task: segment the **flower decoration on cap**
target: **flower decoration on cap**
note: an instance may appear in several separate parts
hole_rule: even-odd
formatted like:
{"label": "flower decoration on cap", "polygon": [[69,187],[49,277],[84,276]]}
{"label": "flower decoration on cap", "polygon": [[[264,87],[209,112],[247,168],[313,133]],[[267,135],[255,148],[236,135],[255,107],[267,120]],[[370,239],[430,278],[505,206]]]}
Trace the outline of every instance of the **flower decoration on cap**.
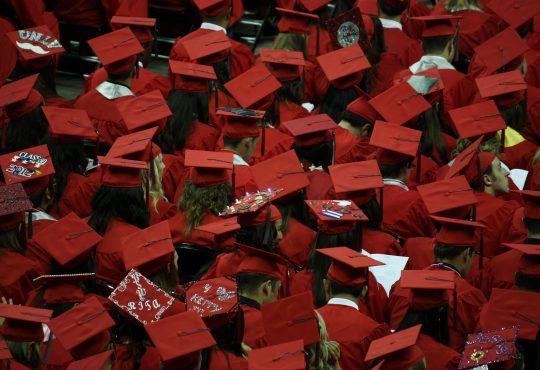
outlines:
{"label": "flower decoration on cap", "polygon": [[238,215],[246,213],[250,213],[254,212],[258,210],[276,198],[278,194],[283,190],[281,189],[275,188],[273,189],[268,189],[265,191],[258,191],[254,193],[248,194],[240,199],[235,201],[233,205],[227,207],[224,211],[219,213],[219,216],[229,216]]}
{"label": "flower decoration on cap", "polygon": [[504,362],[512,359],[517,351],[515,344],[519,330],[518,326],[511,327],[472,334],[468,335],[459,365],[458,369],[468,369],[490,364],[495,363]]}

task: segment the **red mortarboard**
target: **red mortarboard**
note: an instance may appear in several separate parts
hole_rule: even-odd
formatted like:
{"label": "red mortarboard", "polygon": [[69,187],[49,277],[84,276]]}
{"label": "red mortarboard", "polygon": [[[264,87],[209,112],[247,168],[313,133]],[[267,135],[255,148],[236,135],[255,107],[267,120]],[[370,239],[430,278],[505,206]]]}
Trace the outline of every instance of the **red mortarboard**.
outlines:
{"label": "red mortarboard", "polygon": [[107,311],[96,297],[92,297],[53,319],[48,324],[48,326],[65,349],[70,350],[76,350],[76,346],[82,349],[86,355],[92,355],[102,351],[110,339],[109,329],[115,325],[114,320],[108,315]]}
{"label": "red mortarboard", "polygon": [[236,273],[249,273],[266,275],[281,280],[282,277],[279,266],[282,265],[287,265],[287,261],[282,257],[274,253],[268,252],[264,250],[250,247],[243,245],[239,245],[240,249],[246,253],[244,257],[238,266]]}
{"label": "red mortarboard", "polygon": [[308,12],[312,13],[317,11],[332,1],[329,0],[298,0],[298,4],[303,10],[307,10]]}
{"label": "red mortarboard", "polygon": [[344,193],[357,205],[361,206],[368,202],[376,194],[375,189],[384,187],[383,181],[377,161],[373,160],[357,162],[328,166],[329,173],[333,183],[336,193]]}
{"label": "red mortarboard", "polygon": [[464,176],[458,176],[456,177],[439,181],[424,185],[418,186],[417,190],[427,209],[430,214],[434,214],[462,207],[470,206],[477,203],[478,201],[472,189]]}
{"label": "red mortarboard", "polygon": [[151,275],[155,274],[164,268],[172,261],[175,250],[172,241],[169,224],[166,220],[131,234],[120,239],[120,244],[124,245],[123,252],[123,259],[126,271],[135,268],[145,275]]}
{"label": "red mortarboard", "polygon": [[493,98],[499,107],[505,108],[516,104],[524,99],[527,88],[527,85],[521,72],[517,70],[501,73],[494,75],[478,78],[475,81],[482,98]]}
{"label": "red mortarboard", "polygon": [[264,112],[262,111],[251,110],[239,108],[219,108],[216,113],[217,116],[221,116],[225,118],[225,124],[222,131],[223,137],[236,138],[255,137],[259,136],[259,131],[257,125],[257,121],[261,120],[264,116]]}
{"label": "red mortarboard", "polygon": [[227,235],[238,231],[241,227],[237,220],[236,216],[231,218],[223,219],[218,221],[201,225],[194,228],[194,230],[212,234],[215,236]]}
{"label": "red mortarboard", "polygon": [[394,84],[399,84],[406,81],[417,93],[421,94],[428,103],[432,106],[442,100],[442,91],[445,87],[438,69],[434,67],[409,75],[410,71],[406,69],[405,75],[394,80]]}
{"label": "red mortarboard", "polygon": [[337,124],[332,119],[331,117],[326,114],[320,114],[316,115],[313,115],[289,121],[283,122],[280,124],[287,129],[295,138],[295,145],[298,147],[305,147],[314,146],[331,140],[330,130],[336,129]]}
{"label": "red mortarboard", "polygon": [[431,216],[431,218],[442,226],[436,236],[436,243],[441,246],[460,247],[467,248],[472,247],[475,243],[475,233],[477,229],[485,229],[484,225],[480,223],[471,221],[461,220],[435,216]]}
{"label": "red mortarboard", "polygon": [[53,313],[52,310],[23,306],[7,304],[0,304],[0,317],[6,318],[5,320],[0,328],[0,334],[4,340],[31,342],[40,342],[44,337],[42,323],[48,323]]}
{"label": "red mortarboard", "polygon": [[213,64],[215,61],[223,59],[227,56],[222,54],[224,52],[232,47],[231,41],[223,31],[212,31],[197,37],[186,40],[182,40],[181,43],[185,49],[189,57],[191,62],[196,62],[204,64]]}
{"label": "red mortarboard", "polygon": [[153,38],[153,34],[152,29],[156,27],[156,19],[154,18],[133,17],[129,16],[113,16],[110,21],[111,26],[113,31],[119,29],[123,27],[129,27],[136,37],[141,44],[151,42]]}
{"label": "red mortarboard", "polygon": [[360,9],[362,14],[374,15],[374,16],[378,17],[379,15],[379,11],[378,7],[377,0],[357,0],[355,4],[356,7],[357,5]]}
{"label": "red mortarboard", "polygon": [[52,223],[34,236],[33,240],[39,245],[62,266],[74,267],[80,263],[84,258],[88,256],[87,252],[94,246],[102,240],[102,237],[93,230],[87,223],[72,212],[56,222]]}
{"label": "red mortarboard", "polygon": [[361,96],[353,101],[347,105],[346,109],[348,112],[363,118],[372,124],[379,118],[377,111],[373,109],[373,108],[369,103],[370,98],[365,96]]}
{"label": "red mortarboard", "polygon": [[411,17],[410,19],[415,21],[422,22],[424,25],[422,34],[422,38],[436,37],[451,36],[455,36],[457,31],[459,22],[463,17],[451,15],[433,15],[431,16]]}
{"label": "red mortarboard", "polygon": [[500,0],[496,1],[491,1],[485,6],[502,19],[512,27],[516,29],[533,18],[540,12],[540,2],[533,0]]}
{"label": "red mortarboard", "polygon": [[518,266],[518,272],[528,277],[540,278],[540,246],[531,244],[502,244],[505,246],[518,251],[522,253]]}
{"label": "red mortarboard", "polygon": [[479,147],[483,140],[483,136],[479,137],[481,138],[475,139],[477,140],[467,147],[460,153],[455,157],[451,164],[450,169],[446,174],[445,179],[451,178],[458,174],[470,164],[472,160],[476,158],[477,152]]}
{"label": "red mortarboard", "polygon": [[209,81],[218,79],[217,78],[213,67],[200,64],[189,63],[170,59],[169,64],[170,69],[175,78],[175,89],[177,90],[193,92],[208,92],[209,88]]}
{"label": "red mortarboard", "polygon": [[[46,144],[10,153],[0,156],[0,165],[3,171],[4,178],[6,185],[25,182],[47,176],[56,173]],[[26,193],[30,193],[28,189]]]}
{"label": "red mortarboard", "polygon": [[499,111],[495,103],[491,99],[483,102],[466,106],[461,108],[453,109],[448,112],[455,129],[460,138],[464,138],[475,139],[483,135],[506,129],[506,124]]}
{"label": "red mortarboard", "polygon": [[103,64],[105,69],[108,73],[117,74],[127,71],[134,67],[137,61],[137,55],[144,50],[134,34],[127,26],[119,30],[88,40],[88,44]]}
{"label": "red mortarboard", "polygon": [[404,161],[407,159],[416,157],[422,134],[423,132],[383,121],[376,121],[370,140],[369,144],[382,149],[377,154],[377,160],[379,164],[396,164]]}
{"label": "red mortarboard", "polygon": [[227,169],[233,169],[233,152],[217,152],[207,151],[185,150],[185,160],[184,165],[187,167],[194,167],[191,171],[190,178],[194,185],[205,187],[223,184],[229,181]]}
{"label": "red mortarboard", "polygon": [[128,314],[139,322],[144,325],[160,320],[167,310],[174,303],[174,298],[168,294],[136,270],[131,270],[108,297],[119,309]]}
{"label": "red mortarboard", "polygon": [[[145,329],[159,353],[162,361],[169,361],[198,352],[206,348],[213,347],[216,343],[209,330],[200,316],[196,313],[191,311],[178,314],[146,325]],[[184,363],[183,365],[189,365]]]}
{"label": "red mortarboard", "polygon": [[481,151],[473,155],[472,159],[465,168],[463,172],[469,183],[472,183],[478,180],[487,170],[492,163],[497,157],[491,152]]}
{"label": "red mortarboard", "polygon": [[45,24],[40,26],[8,33],[6,34],[8,39],[13,43],[23,61],[29,61],[29,60],[51,56],[64,52],[65,50],[57,39],[53,32]]}
{"label": "red mortarboard", "polygon": [[230,0],[192,0],[202,15],[208,17],[214,17],[219,15],[223,13],[230,8],[232,4]]}
{"label": "red mortarboard", "polygon": [[129,159],[148,162],[154,158],[159,154],[158,150],[158,146],[152,143],[152,139],[158,130],[156,126],[152,128],[119,137],[115,141],[109,150],[107,156],[109,157]]}
{"label": "red mortarboard", "polygon": [[98,161],[104,166],[102,184],[111,187],[125,187],[129,188],[142,186],[141,170],[148,170],[149,164],[144,161],[131,160],[122,158],[117,158],[106,156],[108,157],[98,157]]}
{"label": "red mortarboard", "polygon": [[418,311],[429,310],[447,304],[449,300],[448,290],[455,290],[455,273],[451,271],[425,270],[405,270],[401,272],[400,287],[404,289],[411,289],[409,300],[409,304],[412,309]]}
{"label": "red mortarboard", "polygon": [[317,57],[317,61],[327,78],[334,87],[338,89],[346,89],[358,84],[362,79],[364,75],[364,71],[372,67],[359,44],[353,44],[353,45],[333,51]]}
{"label": "red mortarboard", "polygon": [[527,45],[517,32],[511,28],[507,28],[486,41],[474,49],[476,56],[486,68],[485,75],[490,75],[523,55],[527,51],[528,47]]}
{"label": "red mortarboard", "polygon": [[31,202],[21,184],[14,184],[10,185],[0,186],[0,231],[7,231],[12,230],[17,227],[24,221],[24,212],[32,209],[33,207]]}
{"label": "red mortarboard", "polygon": [[193,311],[202,317],[210,329],[219,328],[231,321],[238,311],[238,300],[237,285],[234,279],[230,277],[218,277],[218,278],[194,282],[186,288],[186,307],[187,311]]}
{"label": "red mortarboard", "polygon": [[306,346],[320,342],[320,336],[318,326],[318,321],[314,306],[311,290],[303,293],[283,298],[273,302],[262,305],[261,310],[263,320],[266,342],[270,345],[274,345],[299,340],[303,340]]}
{"label": "red mortarboard", "polygon": [[[238,222],[243,227],[253,226],[266,223],[268,221],[275,221],[281,218],[281,214],[275,206],[270,205],[270,208],[265,207],[281,193],[282,189],[268,189],[265,191],[259,191],[255,193],[248,194],[235,202],[233,205],[229,206],[222,212],[219,215],[223,217],[238,216]],[[268,211],[272,212],[271,213],[268,219]]]}
{"label": "red mortarboard", "polygon": [[281,18],[278,24],[278,28],[279,32],[284,33],[305,34],[309,34],[311,30],[310,28],[310,24],[315,21],[319,20],[318,16],[313,14],[302,12],[281,8],[275,8],[275,10],[281,13]]}
{"label": "red mortarboard", "polygon": [[524,217],[534,220],[540,220],[540,191],[532,191],[526,190],[521,192],[521,194],[525,204],[524,211]]}
{"label": "red mortarboard", "polygon": [[155,90],[151,92],[131,99],[126,99],[116,104],[117,108],[120,113],[127,128],[131,132],[136,131],[153,126],[164,126],[164,120],[172,115],[172,113],[159,90]]}
{"label": "red mortarboard", "polygon": [[[255,66],[233,79],[226,83],[224,86],[237,102],[244,108],[250,108],[252,107],[281,88],[281,84],[263,64],[256,64]],[[257,106],[253,108],[260,108]]]}
{"label": "red mortarboard", "polygon": [[514,290],[493,288],[490,299],[481,312],[479,323],[483,329],[491,329],[516,325],[520,326],[518,337],[521,340],[535,340],[540,326],[540,312],[537,305],[532,303],[537,302],[539,296],[538,292],[533,292]]}
{"label": "red mortarboard", "polygon": [[105,366],[111,357],[114,351],[110,350],[76,361],[72,362],[68,365],[67,370],[103,370]]}
{"label": "red mortarboard", "polygon": [[39,75],[37,74],[15,81],[5,85],[0,88],[0,107],[5,107],[7,116],[12,120],[20,118],[37,107],[43,102],[43,98],[40,93],[33,89],[33,87]]}
{"label": "red mortarboard", "polygon": [[512,360],[517,351],[515,344],[520,328],[516,326],[494,330],[486,331],[468,335],[465,346],[463,350],[461,360],[458,369],[468,369],[481,367],[484,365],[493,364]]}
{"label": "red mortarboard", "polygon": [[367,284],[367,273],[369,267],[385,265],[383,263],[366,256],[359,252],[346,247],[336,247],[332,248],[328,248],[318,249],[315,251],[331,258],[332,262],[327,274],[328,279],[343,286],[358,286]]}
{"label": "red mortarboard", "polygon": [[374,98],[372,98],[369,102],[373,107],[386,121],[401,125],[423,113],[432,107],[429,103],[423,96],[421,92],[416,91],[409,82],[403,82],[388,89]]}
{"label": "red mortarboard", "polygon": [[49,134],[53,140],[61,142],[66,142],[81,141],[85,140],[94,141],[98,140],[98,134],[89,117],[85,110],[62,108],[51,106],[43,106],[42,110],[49,124]]}
{"label": "red mortarboard", "polygon": [[298,340],[271,346],[267,346],[263,348],[255,349],[248,353],[248,362],[249,370],[303,370],[306,366],[305,359],[304,344],[302,340]]}
{"label": "red mortarboard", "polygon": [[278,188],[284,189],[276,199],[286,196],[306,187],[309,185],[309,180],[295,152],[291,149],[290,151],[280,154],[250,167],[250,170],[259,189]]}
{"label": "red mortarboard", "polygon": [[424,355],[421,349],[415,345],[418,339],[420,333],[421,325],[417,325],[410,328],[395,332],[387,336],[372,341],[369,348],[364,361],[368,361],[382,357],[384,360],[378,369],[383,370],[407,369],[421,361]]}
{"label": "red mortarboard", "polygon": [[367,217],[351,200],[306,200],[305,202],[308,206],[311,212],[315,216],[320,231],[329,234],[337,234],[352,231],[356,226],[356,221],[368,221]]}
{"label": "red mortarboard", "polygon": [[267,63],[267,67],[276,78],[280,81],[290,81],[295,80],[301,77],[301,73],[302,67],[306,65],[306,62],[304,58],[303,53],[294,51],[270,49],[263,49],[265,48],[259,50],[261,61]]}

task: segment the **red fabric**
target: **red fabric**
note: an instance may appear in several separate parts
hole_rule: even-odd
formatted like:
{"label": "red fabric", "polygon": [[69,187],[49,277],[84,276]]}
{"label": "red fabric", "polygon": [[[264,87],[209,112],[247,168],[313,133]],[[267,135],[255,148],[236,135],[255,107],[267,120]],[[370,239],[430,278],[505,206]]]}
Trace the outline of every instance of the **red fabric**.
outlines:
{"label": "red fabric", "polygon": [[[65,370],[69,364],[75,360],[71,355],[61,344],[59,340],[52,340],[47,364],[42,367],[43,370]],[[49,342],[43,342],[40,347],[40,352],[43,359],[48,347]]]}
{"label": "red fabric", "polygon": [[375,147],[369,145],[369,137],[357,137],[353,135],[348,131],[338,126],[335,131],[335,149],[336,151],[334,164],[341,164],[367,160],[375,153],[376,149]]}
{"label": "red fabric", "polygon": [[[314,24],[310,24],[310,33],[307,41],[308,59],[315,63],[316,61],[316,56],[325,54],[329,52],[333,51],[332,41],[329,34],[327,30],[321,28]],[[317,27],[319,30],[319,53],[317,54]]]}
{"label": "red fabric", "polygon": [[55,11],[60,22],[81,26],[86,26],[96,28],[103,26],[105,21],[104,14],[99,10],[96,2],[92,0],[60,0],[56,2]]}
{"label": "red fabric", "polygon": [[[249,192],[249,193],[256,192],[258,188],[249,169],[249,166],[243,166],[239,165],[234,167],[235,175],[235,186],[234,193],[235,199],[239,199]],[[228,170],[230,178],[232,177],[232,170]],[[232,178],[231,181],[232,184]]]}
{"label": "red fabric", "polygon": [[381,58],[378,64],[372,68],[372,74],[370,80],[370,86],[367,92],[370,96],[375,97],[393,85],[394,76],[400,71],[408,67],[410,65],[405,65],[398,55],[386,52],[383,52],[380,56]]}
{"label": "red fabric", "polygon": [[283,239],[279,242],[278,250],[285,258],[296,266],[306,266],[313,242],[314,242],[316,236],[316,232],[293,218],[290,218],[288,228],[283,234]]}
{"label": "red fabric", "polygon": [[153,206],[151,202],[150,225],[153,225],[165,220],[169,219],[175,215],[177,211],[175,205],[165,200],[159,200],[156,205],[157,211]]}
{"label": "red fabric", "polygon": [[418,185],[425,184],[435,181],[435,177],[438,170],[438,166],[434,159],[431,158],[421,154],[421,169],[420,180],[418,184],[416,180],[417,159],[414,160],[412,164],[412,168],[409,180],[407,182],[407,186],[412,189]]}
{"label": "red fabric", "polygon": [[264,155],[261,154],[262,136],[262,129],[259,127],[259,139],[255,150],[249,162],[252,165],[286,152],[291,149],[295,139],[289,134],[274,128],[265,128],[265,150]]}
{"label": "red fabric", "polygon": [[516,250],[509,250],[494,257],[491,262],[488,279],[488,290],[490,294],[493,288],[508,289],[515,289],[515,274],[519,266],[521,257],[523,253]]}
{"label": "red fabric", "polygon": [[214,151],[216,147],[217,143],[219,139],[219,131],[215,127],[199,122],[195,122],[186,140],[184,149]]}
{"label": "red fabric", "polygon": [[318,311],[325,321],[328,333],[329,340],[340,342],[340,357],[339,362],[342,369],[367,369],[364,359],[370,344],[374,340],[390,334],[388,327],[384,324],[379,324],[364,314],[351,307],[340,305],[330,305],[328,304],[318,310]]}
{"label": "red fabric", "polygon": [[536,88],[530,85],[527,90],[527,101],[528,121],[529,125],[524,128],[523,133],[524,137],[531,142],[535,144],[540,144],[540,122],[539,124],[540,116],[540,89]]}
{"label": "red fabric", "polygon": [[[169,219],[169,222],[173,243],[188,243],[211,249],[227,249],[233,246],[233,241],[232,236],[219,245],[216,245],[213,235],[195,230],[193,230],[189,238],[186,238],[184,233],[187,221],[185,212],[179,211],[175,216]],[[202,220],[201,225],[205,225],[214,222],[221,221],[220,217],[210,213],[207,213]]]}
{"label": "red fabric", "polygon": [[410,66],[421,58],[424,53],[419,42],[408,37],[405,33],[398,29],[392,28],[383,28],[385,41],[388,53],[396,55],[403,66]]}
{"label": "red fabric", "polygon": [[[37,270],[40,275],[49,274],[51,271],[51,258],[50,254],[32,239],[29,239],[27,242],[26,257],[32,260],[36,263]],[[32,221],[33,232],[33,236],[37,234],[52,223],[57,221],[47,220]]]}
{"label": "red fabric", "polygon": [[248,370],[248,361],[241,356],[237,356],[233,353],[221,350],[217,348],[212,351],[210,358],[209,370],[235,369],[242,370]]}
{"label": "red fabric", "polygon": [[307,199],[316,200],[329,200],[336,199],[334,187],[329,174],[323,171],[317,170],[312,171],[308,171],[306,174],[310,183],[306,189],[306,193]]}
{"label": "red fabric", "polygon": [[503,22],[496,15],[474,10],[466,10],[457,12],[451,14],[463,17],[460,24],[459,52],[469,58],[474,54],[474,48],[486,41],[502,30],[501,26]]}
{"label": "red fabric", "polygon": [[238,250],[232,252],[219,254],[217,257],[215,262],[201,278],[200,280],[205,280],[223,276],[228,275],[232,275],[236,274],[237,269],[242,260],[244,256],[244,253]]}
{"label": "red fabric", "polygon": [[6,302],[12,300],[14,305],[25,305],[29,292],[35,288],[33,281],[39,274],[37,264],[32,260],[12,250],[5,249],[0,252],[0,270],[3,274],[0,274],[0,297],[4,297]]}
{"label": "red fabric", "polygon": [[62,108],[72,108],[73,106],[73,101],[68,100],[60,96],[54,96],[52,97],[44,97],[44,105],[48,106],[52,106]]}
{"label": "red fabric", "polygon": [[362,248],[371,253],[386,254],[400,256],[402,253],[402,249],[400,245],[397,241],[393,236],[389,234],[379,230],[375,230],[365,227],[362,230]]}
{"label": "red fabric", "polygon": [[144,353],[140,358],[139,368],[135,362],[135,358],[138,355],[133,351],[138,351],[130,346],[121,344],[114,344],[113,348],[114,350],[114,362],[112,366],[112,370],[133,370],[137,368],[141,370],[149,370],[161,367],[159,354],[156,348],[151,346],[147,346]]}
{"label": "red fabric", "polygon": [[165,197],[171,202],[175,205],[174,199],[175,193],[183,175],[185,170],[183,163],[184,162],[183,158],[179,158],[179,156],[168,154],[162,154],[162,160],[165,166],[162,177],[162,184],[164,192]]}
{"label": "red fabric", "polygon": [[412,21],[408,18],[412,17],[416,17],[429,16],[432,11],[423,3],[412,0],[409,6],[408,15],[407,11],[403,12],[400,23],[401,23],[403,27],[403,31],[410,37],[417,40],[420,40],[422,36],[423,26],[422,22]]}
{"label": "red fabric", "polygon": [[471,104],[474,102],[477,89],[473,79],[468,77],[457,70],[443,69],[439,69],[438,71],[444,85],[443,94],[443,109],[445,113],[450,110],[466,106]]}
{"label": "red fabric", "polygon": [[263,322],[262,314],[260,310],[244,304],[241,304],[241,308],[244,314],[244,331],[243,342],[249,346],[253,349],[261,348],[266,346],[265,331],[264,327]]}
{"label": "red fabric", "polygon": [[283,102],[282,100],[279,104],[279,122],[275,122],[274,125],[279,128],[281,126],[281,122],[285,122],[306,117],[311,114],[303,107],[292,102]]}
{"label": "red fabric", "polygon": [[426,362],[426,370],[453,370],[458,368],[459,362],[462,355],[451,348],[436,341],[431,337],[421,333],[418,338],[416,344],[421,349],[425,356]]}

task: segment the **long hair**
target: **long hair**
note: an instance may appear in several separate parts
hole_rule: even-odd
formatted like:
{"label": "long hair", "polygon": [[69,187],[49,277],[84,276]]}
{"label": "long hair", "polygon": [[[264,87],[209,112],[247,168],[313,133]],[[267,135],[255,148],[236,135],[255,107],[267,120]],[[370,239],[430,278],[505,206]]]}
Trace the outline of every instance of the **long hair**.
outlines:
{"label": "long hair", "polygon": [[367,221],[362,224],[371,229],[376,230],[380,230],[382,221],[382,210],[375,194],[369,201],[363,204],[359,207],[367,217],[369,221]]}
{"label": "long hair", "polygon": [[[42,144],[46,140],[47,134],[48,124],[42,111],[40,105],[20,118],[12,120],[6,128],[5,131],[6,138],[5,139],[6,147],[1,149],[0,148],[0,153],[4,154],[28,148]],[[2,133],[0,130],[0,137]]]}
{"label": "long hair", "polygon": [[343,119],[343,114],[346,110],[347,105],[359,97],[358,93],[355,89],[351,87],[346,89],[337,89],[331,83],[324,96],[322,98],[320,106],[320,113],[325,113],[329,115],[337,124]]}
{"label": "long hair", "polygon": [[447,13],[450,13],[457,10],[454,9],[460,8],[471,9],[478,8],[476,9],[481,9],[483,8],[481,4],[480,0],[446,0],[444,4],[444,8]]}
{"label": "long hair", "polygon": [[417,311],[410,308],[397,329],[397,331],[403,330],[422,323],[422,333],[428,335],[441,344],[449,346],[450,342],[450,337],[448,317],[449,311],[448,303],[443,305],[429,310],[421,311]]}
{"label": "long hair", "polygon": [[119,188],[102,185],[95,194],[92,200],[92,213],[88,223],[95,231],[101,235],[105,233],[108,225],[112,218],[118,218],[126,222],[142,229],[149,226],[149,216],[142,187],[126,188]]}
{"label": "long hair", "polygon": [[499,108],[500,113],[504,120],[507,125],[515,130],[520,133],[525,129],[528,123],[527,102],[527,98],[525,98],[517,103],[509,107],[503,108]]}
{"label": "long hair", "polygon": [[371,79],[373,75],[373,71],[377,68],[381,58],[381,54],[386,51],[385,41],[383,28],[379,18],[372,15],[369,15],[374,27],[374,32],[371,40],[371,44],[369,49],[365,51],[366,58],[367,58],[371,65],[370,69],[366,71],[364,77],[360,83],[360,88],[367,92],[371,92]]}
{"label": "long hair", "polygon": [[306,161],[317,167],[322,166],[326,171],[329,166],[333,164],[332,162],[334,154],[334,146],[332,141],[327,141],[320,144],[314,146],[306,147],[299,147],[293,144],[293,149],[294,149],[299,159],[303,161]]}
{"label": "long hair", "polygon": [[423,129],[423,133],[420,145],[421,145],[421,152],[426,156],[433,157],[433,151],[435,150],[442,164],[447,163],[448,162],[446,146],[442,136],[441,120],[440,120],[437,107],[432,107],[423,114],[419,122],[419,126]]}
{"label": "long hair", "polygon": [[307,38],[305,34],[285,33],[278,33],[274,40],[272,48],[278,50],[284,50],[302,52],[306,60],[308,57]]}
{"label": "long hair", "polygon": [[229,205],[232,194],[232,186],[228,183],[206,187],[201,187],[193,184],[191,180],[188,180],[183,190],[178,206],[178,208],[186,213],[186,226],[185,235],[188,239],[193,229],[199,225],[206,214],[211,213],[217,215],[225,209]]}
{"label": "long hair", "polygon": [[265,250],[270,252],[275,253],[277,246],[275,242],[277,233],[277,230],[274,222],[272,222],[271,229],[272,236],[269,241],[265,241],[266,225],[264,224],[241,228],[235,235],[235,240],[239,243],[255,248]]}
{"label": "long hair", "polygon": [[[165,197],[162,181],[164,165],[163,166],[162,154],[160,154],[154,158],[153,170],[154,174],[153,176],[153,180],[150,184],[149,191],[151,197],[153,210],[158,213],[157,204],[160,200],[169,200]],[[142,187],[145,192],[146,190],[146,185],[149,179],[148,171],[142,169],[141,173],[142,181]],[[149,195],[145,194],[146,198]]]}
{"label": "long hair", "polygon": [[3,250],[12,250],[23,255],[25,254],[26,250],[26,238],[24,230],[25,229],[23,225],[22,229],[16,228],[8,231],[0,232],[0,252]]}

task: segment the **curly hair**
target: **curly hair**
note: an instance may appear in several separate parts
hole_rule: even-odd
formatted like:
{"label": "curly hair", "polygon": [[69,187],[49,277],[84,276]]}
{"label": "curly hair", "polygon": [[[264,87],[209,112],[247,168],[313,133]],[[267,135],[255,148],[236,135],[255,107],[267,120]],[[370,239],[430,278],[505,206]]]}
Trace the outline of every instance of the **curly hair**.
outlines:
{"label": "curly hair", "polygon": [[[480,145],[478,150],[488,152],[498,155],[501,151],[501,141],[498,135],[484,141]],[[472,141],[468,139],[458,138],[456,144],[456,148],[452,152],[451,156],[454,158],[460,153],[472,144]]]}
{"label": "curly hair", "polygon": [[204,216],[208,213],[212,213],[216,215],[223,210],[229,205],[232,194],[232,186],[228,183],[206,187],[200,187],[193,184],[191,180],[188,180],[182,192],[182,195],[178,205],[178,209],[186,212],[187,223],[185,233],[186,238],[190,237],[193,228],[199,226]]}

